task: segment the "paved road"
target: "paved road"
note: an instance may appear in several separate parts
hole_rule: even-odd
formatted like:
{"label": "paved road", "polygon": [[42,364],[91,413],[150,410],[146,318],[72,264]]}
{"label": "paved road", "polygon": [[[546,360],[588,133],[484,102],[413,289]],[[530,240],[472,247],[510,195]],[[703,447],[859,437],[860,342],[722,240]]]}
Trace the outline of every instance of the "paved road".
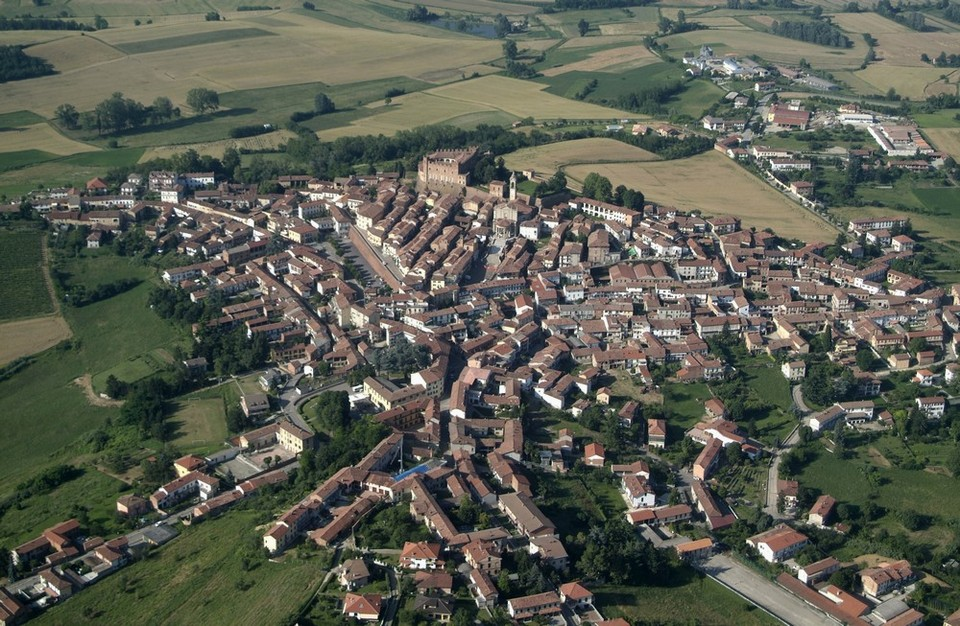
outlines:
{"label": "paved road", "polygon": [[794,385],[792,388],[792,394],[793,400],[797,407],[805,414],[812,412],[812,410],[806,405],[802,396],[802,385]]}
{"label": "paved road", "polygon": [[706,574],[733,589],[756,605],[766,610],[785,623],[794,626],[837,626],[837,622],[773,582],[727,556],[720,554],[697,566]]}
{"label": "paved road", "polygon": [[778,512],[778,493],[779,467],[782,454],[790,450],[799,440],[799,424],[775,452],[768,471],[766,501],[765,512],[769,514],[776,519],[780,519],[784,517]]}
{"label": "paved road", "polygon": [[341,380],[337,380],[329,384],[324,385],[301,394],[297,394],[296,389],[296,384],[300,377],[295,377],[290,381],[280,397],[281,408],[289,420],[301,428],[310,432],[315,432],[300,412],[300,408],[306,400],[324,391],[331,390],[337,391],[341,390],[349,392],[350,386]]}

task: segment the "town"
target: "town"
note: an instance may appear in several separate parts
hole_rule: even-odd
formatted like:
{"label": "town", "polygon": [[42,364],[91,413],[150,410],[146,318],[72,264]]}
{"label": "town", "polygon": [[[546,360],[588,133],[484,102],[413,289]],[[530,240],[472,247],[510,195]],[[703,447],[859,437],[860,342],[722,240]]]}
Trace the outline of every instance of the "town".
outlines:
{"label": "town", "polygon": [[[66,519],[12,550],[10,582],[0,592],[0,624],[19,624],[175,540],[182,529],[222,515],[301,475],[317,476],[309,491],[263,525],[261,550],[276,560],[308,546],[334,552],[329,582],[343,589],[331,615],[372,623],[451,622],[465,597],[482,618],[534,623],[624,625],[591,589],[616,577],[642,579],[636,568],[694,567],[784,623],[913,626],[926,620],[910,596],[930,573],[905,558],[844,563],[831,553],[859,520],[838,494],[812,492],[790,476],[810,446],[822,445],[839,458],[857,437],[883,432],[935,432],[954,412],[960,284],[947,291],[911,273],[911,259],[923,243],[903,214],[852,220],[835,242],[787,242],[771,230],[747,229],[732,215],[704,215],[649,203],[638,210],[561,191],[536,198],[519,190],[525,171],[476,187],[470,177],[482,151],[470,146],[424,155],[413,181],[389,171],[325,181],[302,175],[280,176],[281,193],[265,194],[205,172],[132,174],[117,188],[96,177],[82,189],[59,189],[35,196],[33,204],[58,238],[78,231],[87,249],[103,248],[137,230],[155,253],[170,252],[195,262],[159,270],[167,297],[214,310],[191,324],[193,336],[234,332],[269,351],[256,393],[245,392],[236,407],[246,428],[215,453],[169,460],[176,477],[150,493],[123,495],[116,510],[139,528],[115,538],[91,537],[78,519]],[[615,516],[593,530],[547,515],[551,481],[565,476],[616,493]],[[385,434],[357,462],[308,475],[316,451],[332,444],[305,405],[322,404],[348,437],[353,423],[367,420]],[[752,403],[764,403],[745,383],[742,369],[759,364],[793,389],[784,427],[775,434],[757,425]],[[418,534],[393,550],[363,544],[357,532],[367,519],[394,514]],[[184,373],[199,385],[223,382],[225,364],[194,353],[181,361]],[[696,422],[683,427],[672,412],[667,386],[709,391],[695,400]],[[726,476],[742,467],[762,467],[763,490],[751,496],[731,496]],[[801,111],[774,109],[772,123],[791,125]],[[881,392],[890,382],[922,391],[918,396]],[[944,607],[944,624],[960,624],[960,607]],[[898,129],[879,127],[877,142],[899,138]],[[784,163],[771,151],[770,168]]]}

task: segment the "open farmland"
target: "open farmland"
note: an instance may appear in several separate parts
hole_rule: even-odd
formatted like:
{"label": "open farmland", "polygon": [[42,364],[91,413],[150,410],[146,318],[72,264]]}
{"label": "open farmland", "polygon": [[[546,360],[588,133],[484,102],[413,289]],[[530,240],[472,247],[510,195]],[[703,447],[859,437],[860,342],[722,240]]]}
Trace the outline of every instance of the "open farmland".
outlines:
{"label": "open farmland", "polygon": [[766,33],[752,31],[704,30],[684,33],[658,39],[662,43],[666,43],[675,55],[687,51],[697,52],[702,45],[710,45],[717,55],[732,53],[742,56],[757,55],[770,62],[799,63],[800,59],[806,59],[812,66],[822,69],[835,69],[856,67],[860,66],[866,53],[866,46],[862,39],[853,38],[853,47],[846,49],[826,47],[785,38]]}
{"label": "open farmland", "polygon": [[944,75],[954,75],[954,83],[957,70],[950,71],[942,68],[926,67],[902,67],[881,63],[869,65],[866,69],[854,72],[855,76],[876,88],[878,93],[886,93],[888,89],[893,88],[902,96],[920,100],[933,93],[940,93],[943,83],[940,77]]}
{"label": "open farmland", "polygon": [[4,153],[34,150],[38,150],[55,155],[69,155],[83,152],[98,151],[96,147],[64,137],[47,123],[41,123],[19,128],[0,130],[0,144]]}
{"label": "open farmland", "polygon": [[610,179],[614,186],[621,184],[641,190],[649,200],[687,210],[698,209],[709,215],[726,214],[741,217],[745,226],[754,226],[759,229],[773,227],[779,235],[810,241],[832,241],[836,235],[835,229],[769,186],[729,159],[714,150],[688,159],[637,164],[600,164],[576,165],[565,169],[568,177],[581,182],[589,172],[596,172]]}
{"label": "open farmland", "polygon": [[505,163],[508,168],[518,170],[533,170],[548,177],[559,168],[579,163],[601,163],[605,162],[618,163],[652,161],[659,159],[657,155],[637,147],[609,138],[589,138],[561,142],[523,149],[505,156]]}
{"label": "open farmland", "polygon": [[542,72],[546,77],[570,71],[594,71],[613,72],[625,69],[630,69],[660,62],[659,58],[643,45],[636,45],[632,46],[624,46],[592,53],[587,59],[558,67],[550,68]]}
{"label": "open farmland", "polygon": [[940,52],[955,53],[960,47],[960,33],[954,32],[942,32],[920,33],[912,31],[874,35],[878,41],[876,48],[878,58],[883,60],[877,66],[891,65],[899,67],[922,68],[935,70],[942,74],[944,68],[934,68],[920,59],[921,54],[925,53],[931,58],[936,57]]}
{"label": "open farmland", "polygon": [[0,284],[0,320],[7,320],[30,317],[52,313],[54,309],[45,279],[42,258],[41,238],[43,234],[39,231],[0,231],[0,275],[4,276]]}
{"label": "open farmland", "polygon": [[260,534],[255,528],[261,512],[253,510],[234,510],[227,515],[184,529],[181,537],[167,545],[150,558],[143,559],[76,596],[69,602],[54,607],[35,619],[36,625],[91,623],[86,615],[97,615],[92,623],[115,624],[181,624],[185,623],[249,625],[275,624],[291,622],[290,616],[316,589],[325,574],[317,558],[303,559],[288,557],[278,562],[270,562],[254,557],[254,566],[244,569],[242,560],[249,559],[247,545],[259,544]]}
{"label": "open farmland", "polygon": [[875,13],[861,12],[863,13],[838,13],[832,17],[832,22],[837,26],[850,33],[869,33],[876,38],[880,35],[891,33],[910,33],[914,35],[919,34],[900,23]]}
{"label": "open farmland", "polygon": [[924,125],[923,132],[937,149],[947,153],[952,156],[955,160],[960,160],[960,127],[954,128],[928,128]]}
{"label": "open farmland", "polygon": [[70,337],[72,333],[65,320],[60,315],[49,315],[33,318],[0,323],[0,367],[16,359],[43,351]]}
{"label": "open farmland", "polygon": [[38,56],[48,61],[53,65],[57,72],[64,73],[87,67],[109,62],[124,57],[123,52],[91,35],[74,31],[60,31],[66,34],[55,40],[37,45],[30,48],[29,53],[33,56]]}
{"label": "open farmland", "polygon": [[[89,36],[122,50],[125,46],[135,53],[104,61],[95,45],[91,61],[61,74],[7,84],[0,93],[0,112],[23,109],[23,102],[32,102],[40,113],[51,117],[58,104],[68,100],[81,110],[89,110],[104,97],[103,75],[109,75],[114,88],[139,101],[150,102],[157,96],[167,96],[183,107],[187,90],[202,85],[222,92],[321,81],[329,84],[354,83],[359,75],[369,80],[411,74],[417,75],[471,66],[501,56],[500,43],[431,28],[429,36],[364,29],[360,37],[355,29],[287,12],[264,18],[240,14],[228,22],[203,22],[185,25],[145,25],[135,28],[108,29]],[[260,31],[282,37],[267,36],[233,39],[233,34]],[[55,42],[47,52],[53,57],[64,54]]]}
{"label": "open farmland", "polygon": [[366,105],[373,115],[352,122],[350,126],[321,131],[320,136],[325,140],[354,135],[392,134],[398,131],[429,123],[440,123],[469,115],[482,114],[486,117],[495,116],[505,121],[530,117],[540,120],[569,119],[612,120],[635,116],[618,110],[587,103],[571,101],[546,92],[546,85],[499,76],[489,76],[455,83],[424,91],[394,98],[389,106],[379,102]]}

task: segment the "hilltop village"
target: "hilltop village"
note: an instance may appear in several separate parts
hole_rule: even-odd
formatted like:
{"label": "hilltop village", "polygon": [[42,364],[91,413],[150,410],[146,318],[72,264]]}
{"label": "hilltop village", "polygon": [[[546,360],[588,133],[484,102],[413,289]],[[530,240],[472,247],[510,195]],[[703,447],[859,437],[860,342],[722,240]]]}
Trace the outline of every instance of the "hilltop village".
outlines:
{"label": "hilltop village", "polygon": [[[386,172],[325,181],[295,174],[278,179],[284,193],[268,194],[203,173],[154,172],[132,176],[116,190],[97,178],[84,189],[54,190],[34,202],[54,230],[84,229],[86,247],[99,248],[130,229],[139,229],[157,251],[173,251],[194,262],[161,270],[168,288],[193,303],[218,302],[220,314],[195,324],[193,331],[242,329],[249,341],[265,343],[273,365],[260,376],[263,393],[245,393],[239,406],[251,427],[214,455],[181,457],[173,463],[177,478],[151,493],[122,496],[117,512],[150,524],[113,540],[89,536],[77,519],[64,520],[11,552],[26,574],[0,591],[0,625],[17,623],[125,566],[144,551],[175,539],[178,527],[213,517],[302,471],[309,453],[326,444],[302,414],[300,398],[339,388],[349,399],[350,420],[369,419],[389,432],[357,463],[336,470],[262,528],[262,549],[278,560],[308,544],[336,552],[332,583],[343,587],[336,613],[356,621],[392,623],[402,608],[429,622],[449,622],[465,597],[485,616],[504,615],[515,622],[623,626],[591,588],[611,582],[585,563],[601,549],[595,537],[628,526],[630,540],[663,555],[635,557],[697,568],[788,623],[911,626],[925,622],[908,595],[926,574],[904,558],[857,566],[815,547],[850,530],[831,493],[807,500],[802,484],[778,476],[778,467],[791,448],[822,436],[839,455],[845,432],[894,430],[899,411],[922,423],[946,419],[958,369],[954,331],[960,330],[960,285],[947,291],[911,273],[911,260],[921,242],[904,215],[853,220],[836,242],[787,242],[771,230],[746,229],[733,215],[707,216],[648,203],[639,210],[561,192],[534,198],[518,191],[518,174],[478,189],[469,180],[479,149],[441,150],[423,157],[414,181]],[[774,440],[747,423],[737,394],[699,399],[702,416],[693,428],[677,427],[661,391],[666,382],[693,385],[737,380],[740,359],[762,357],[792,386],[796,401],[788,436]],[[543,511],[552,497],[543,476],[575,475],[613,485],[622,513],[586,538]],[[742,503],[722,495],[715,479],[724,468],[742,463],[769,463],[762,523],[742,520]],[[359,523],[390,508],[426,532],[388,556],[356,544]],[[883,379],[904,372],[925,392],[896,406],[879,398]],[[413,350],[419,357],[406,376],[384,364],[384,354]],[[216,364],[197,356],[182,363],[197,380],[219,377]],[[808,376],[844,391],[803,401]],[[612,538],[605,548],[611,573],[621,557]],[[552,427],[537,427],[533,412],[553,418]],[[370,585],[387,570],[388,589]],[[960,624],[958,612],[942,623]]]}

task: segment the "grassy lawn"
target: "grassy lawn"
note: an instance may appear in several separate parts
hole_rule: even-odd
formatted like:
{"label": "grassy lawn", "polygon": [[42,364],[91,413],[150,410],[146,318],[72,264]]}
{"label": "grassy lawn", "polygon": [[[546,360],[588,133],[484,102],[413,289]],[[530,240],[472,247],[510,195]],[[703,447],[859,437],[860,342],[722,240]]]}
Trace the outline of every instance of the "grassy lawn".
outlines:
{"label": "grassy lawn", "polygon": [[534,476],[538,484],[534,492],[545,488],[547,496],[544,502],[540,504],[542,510],[557,526],[561,539],[575,535],[579,532],[584,531],[591,525],[601,523],[610,516],[620,514],[626,510],[626,505],[613,482],[602,480],[610,475],[607,469],[598,469],[582,477],[571,474],[563,475],[540,472]]}
{"label": "grassy lawn", "polygon": [[131,383],[142,379],[172,362],[172,357],[165,349],[159,348],[150,352],[130,358],[92,377],[92,383],[95,391],[99,393],[106,391],[106,380],[111,375],[122,381]]}
{"label": "grassy lawn", "polygon": [[777,364],[768,359],[763,358],[741,368],[746,377],[747,383],[759,396],[772,404],[773,408],[768,411],[766,416],[756,420],[757,436],[763,441],[772,445],[776,438],[784,439],[796,424],[796,420],[789,411],[793,403],[789,384],[783,376]]}
{"label": "grassy lawn", "polygon": [[[892,514],[899,511],[910,510],[937,518],[941,523],[954,518],[960,504],[960,492],[955,487],[956,479],[944,475],[923,470],[907,470],[894,467],[883,467],[883,463],[876,454],[871,456],[868,447],[861,447],[848,459],[839,459],[825,450],[820,450],[817,459],[808,465],[798,478],[801,485],[832,495],[839,501],[862,505],[871,499],[891,513],[884,520],[897,530],[904,531]],[[891,448],[881,440],[873,445],[882,453],[885,449],[890,452]]]}
{"label": "grassy lawn", "polygon": [[101,534],[114,535],[122,532],[115,519],[115,499],[129,489],[126,484],[87,466],[81,476],[60,486],[48,494],[28,499],[22,508],[12,507],[0,520],[0,545],[11,548],[35,537],[44,529],[75,516],[77,507],[88,507],[86,531],[92,536]]}
{"label": "grassy lawn", "polygon": [[53,608],[36,619],[35,624],[182,623],[249,625],[292,623],[290,617],[315,590],[326,572],[319,566],[320,557],[300,559],[290,554],[280,562],[269,562],[255,557],[252,570],[244,571],[242,561],[247,550],[237,550],[260,542],[260,533],[255,528],[258,515],[256,511],[234,510],[224,516],[184,530],[183,535],[149,556],[79,594],[69,602]]}
{"label": "grassy lawn", "polygon": [[668,441],[680,441],[683,437],[685,431],[692,427],[704,417],[704,410],[703,403],[713,397],[706,383],[680,383],[668,382],[663,387],[664,400],[663,404],[668,416]]}
{"label": "grassy lawn", "polygon": [[41,254],[41,232],[36,230],[20,230],[16,231],[2,230],[0,234],[0,275],[4,276],[0,284],[0,320],[23,318],[52,313],[54,309],[48,292],[43,273]]}
{"label": "grassy lawn", "polygon": [[[63,314],[74,333],[73,341],[42,353],[26,369],[0,384],[0,415],[4,415],[4,426],[17,436],[0,438],[0,495],[7,493],[15,484],[51,463],[69,461],[74,453],[67,447],[82,434],[99,426],[108,418],[117,419],[119,409],[91,406],[73,380],[85,374],[101,372],[161,348],[169,349],[182,339],[178,329],[155,315],[146,304],[152,284],[149,280],[133,289],[109,299],[80,308],[64,307]],[[151,268],[133,265],[129,260],[110,256],[83,256],[65,261],[64,267],[71,275],[70,280],[90,286],[124,277],[146,278],[154,274]]]}
{"label": "grassy lawn", "polygon": [[773,625],[781,623],[712,580],[700,577],[691,571],[686,579],[675,586],[663,587],[638,587],[612,586],[590,587],[595,594],[597,604],[606,619],[623,617],[634,623],[665,624],[693,623],[703,626],[736,624],[744,626],[751,625]]}
{"label": "grassy lawn", "polygon": [[170,420],[174,426],[176,435],[172,443],[184,453],[204,453],[220,448],[228,435],[224,405],[220,387],[193,393],[177,399]]}

